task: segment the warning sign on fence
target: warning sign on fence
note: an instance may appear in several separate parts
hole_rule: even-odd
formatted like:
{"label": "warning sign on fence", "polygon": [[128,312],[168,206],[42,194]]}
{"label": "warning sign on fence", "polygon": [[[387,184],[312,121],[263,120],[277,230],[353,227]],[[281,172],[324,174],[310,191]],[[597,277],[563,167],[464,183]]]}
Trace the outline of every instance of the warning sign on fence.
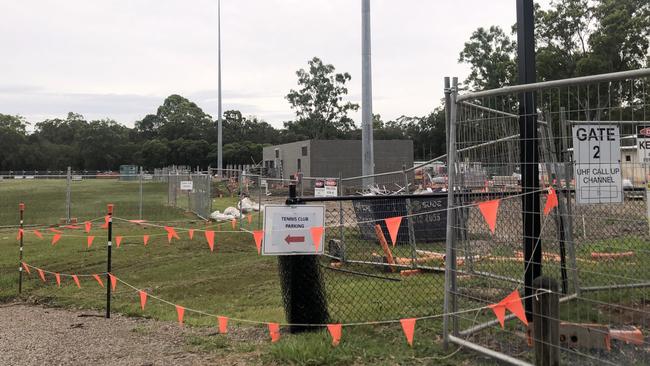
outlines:
{"label": "warning sign on fence", "polygon": [[324,216],[325,210],[324,206],[310,205],[287,206],[283,205],[266,205],[264,209],[264,237],[262,251],[262,255],[317,255],[323,253],[324,234],[317,238],[318,243],[314,243],[314,239],[311,228],[324,227]]}
{"label": "warning sign on fence", "polygon": [[180,190],[183,191],[192,191],[193,189],[193,181],[181,181],[180,184]]}
{"label": "warning sign on fence", "polygon": [[576,190],[577,204],[612,203],[621,203],[623,199],[620,154],[620,135],[618,126],[597,124],[589,125],[574,125],[572,129]]}
{"label": "warning sign on fence", "polygon": [[646,163],[650,163],[650,126],[639,125],[637,128],[637,136],[638,156],[638,160],[640,164]]}
{"label": "warning sign on fence", "polygon": [[319,179],[315,180],[315,184],[314,193],[315,197],[336,197],[338,194],[338,187],[336,179],[331,178],[329,179]]}

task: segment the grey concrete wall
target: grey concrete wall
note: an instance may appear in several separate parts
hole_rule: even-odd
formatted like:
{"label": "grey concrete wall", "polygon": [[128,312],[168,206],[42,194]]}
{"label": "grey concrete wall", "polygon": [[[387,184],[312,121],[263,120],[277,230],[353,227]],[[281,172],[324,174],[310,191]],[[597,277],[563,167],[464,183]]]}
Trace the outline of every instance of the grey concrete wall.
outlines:
{"label": "grey concrete wall", "polygon": [[[267,166],[267,162],[273,161],[277,170],[279,162],[283,162],[283,178],[287,178],[292,174],[298,173],[298,159],[301,159],[301,168],[300,170],[304,176],[310,176],[311,172],[310,170],[311,140],[306,140],[297,142],[267,147],[263,147],[263,156],[264,166]],[[302,148],[306,146],[307,148],[307,156],[302,156]],[[279,158],[276,159],[275,154],[275,149],[279,149]]]}

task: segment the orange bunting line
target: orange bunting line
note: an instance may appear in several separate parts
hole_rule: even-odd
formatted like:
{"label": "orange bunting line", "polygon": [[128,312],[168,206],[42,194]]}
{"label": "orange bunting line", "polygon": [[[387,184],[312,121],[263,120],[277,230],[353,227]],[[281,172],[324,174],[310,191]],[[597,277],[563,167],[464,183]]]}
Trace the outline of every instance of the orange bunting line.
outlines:
{"label": "orange bunting line", "polygon": [[340,324],[329,324],[328,323],[327,328],[332,338],[332,345],[334,346],[338,346],[340,342],[342,330],[342,325]]}
{"label": "orange bunting line", "polygon": [[214,249],[214,231],[208,230],[204,231],[205,237],[211,251],[215,250]]}
{"label": "orange bunting line", "polygon": [[180,239],[177,233],[176,232],[175,228],[167,226],[164,227],[164,228],[167,232],[168,243],[171,243],[171,238]]}
{"label": "orange bunting line", "polygon": [[228,330],[227,328],[228,322],[228,318],[224,316],[218,316],[217,319],[218,319],[219,333],[222,334],[226,334]]}
{"label": "orange bunting line", "polygon": [[315,251],[318,252],[321,242],[322,237],[324,230],[325,229],[321,226],[317,226],[319,227],[311,227],[310,230],[311,235],[313,243],[315,247]]}
{"label": "orange bunting line", "polygon": [[231,222],[232,229],[235,230],[237,221],[235,220],[237,219],[232,219]]}
{"label": "orange bunting line", "polygon": [[249,225],[252,224],[252,215],[250,214],[247,215],[247,220]]}
{"label": "orange bunting line", "polygon": [[52,232],[53,233],[60,234],[64,233],[61,231],[53,228],[49,228],[48,231]]}
{"label": "orange bunting line", "polygon": [[129,222],[137,224],[141,224],[146,222],[146,220],[139,220],[133,219],[135,220],[128,220]]}
{"label": "orange bunting line", "polygon": [[111,290],[114,292],[116,288],[117,280],[115,276],[114,275],[109,273],[109,277],[111,286]]}
{"label": "orange bunting line", "polygon": [[37,269],[39,276],[43,282],[46,282],[45,276],[43,270],[41,269]]}
{"label": "orange bunting line", "polygon": [[95,237],[93,236],[87,236],[87,248],[90,248],[91,247]]}
{"label": "orange bunting line", "polygon": [[51,244],[54,245],[58,242],[61,237],[61,234],[57,234],[59,233],[56,234],[52,237]]}
{"label": "orange bunting line", "polygon": [[104,217],[104,222],[105,220],[104,224],[100,227],[103,229],[107,229],[108,228],[109,220],[110,222],[110,218],[108,215]]}
{"label": "orange bunting line", "polygon": [[280,333],[279,324],[277,323],[268,323],[268,327],[272,342],[274,343],[280,340]]}
{"label": "orange bunting line", "polygon": [[123,237],[121,236],[116,236],[115,241],[117,248],[119,248],[121,244]]}
{"label": "orange bunting line", "polygon": [[81,286],[78,278],[77,275],[72,275],[72,277],[74,281],[78,288],[81,288]]}
{"label": "orange bunting line", "polygon": [[494,199],[496,200],[485,201],[478,204],[479,209],[483,216],[488,226],[492,233],[494,233],[496,228],[498,207],[499,207],[500,201],[499,199]]}
{"label": "orange bunting line", "polygon": [[415,318],[409,318],[405,319],[401,319],[400,322],[408,343],[411,346],[413,346],[413,342],[414,332],[416,320]]}
{"label": "orange bunting line", "polygon": [[141,290],[139,290],[139,294],[140,300],[141,309],[144,311],[147,300],[147,293]]}
{"label": "orange bunting line", "polygon": [[79,226],[75,225],[66,225],[65,228],[67,229],[76,230],[80,228]]}
{"label": "orange bunting line", "polygon": [[488,305],[493,311],[499,322],[503,330],[504,327],[505,317],[505,306],[500,303],[502,302],[494,304]]}
{"label": "orange bunting line", "polygon": [[37,230],[33,230],[33,234],[39,238],[39,239],[43,239],[43,236],[41,232]]}
{"label": "orange bunting line", "polygon": [[29,267],[25,262],[22,262],[22,265],[25,270],[28,273],[26,274],[31,274]]}
{"label": "orange bunting line", "polygon": [[147,246],[149,239],[149,235],[143,235],[143,240],[144,246]]}
{"label": "orange bunting line", "polygon": [[103,282],[99,276],[100,275],[94,274],[93,275],[92,275],[97,282],[98,282],[101,287],[104,288],[104,286]]}
{"label": "orange bunting line", "polygon": [[177,313],[179,325],[183,325],[184,316],[185,308],[179,305],[175,305]]}
{"label": "orange bunting line", "polygon": [[258,253],[258,255],[261,254],[262,245],[262,241],[264,236],[264,231],[262,230],[254,230],[253,233],[254,238]]}
{"label": "orange bunting line", "polygon": [[20,228],[19,227],[18,233],[16,239],[17,240],[21,240],[19,239],[23,238],[24,234],[24,229]]}
{"label": "orange bunting line", "polygon": [[194,232],[196,230],[192,229],[189,229],[188,231],[189,239],[192,240],[193,240]]}
{"label": "orange bunting line", "polygon": [[551,187],[547,196],[547,198],[544,209],[544,215],[548,215],[553,208],[558,206],[558,198],[556,193],[554,189]]}
{"label": "orange bunting line", "polygon": [[388,230],[393,246],[395,246],[397,238],[398,232],[402,219],[402,217],[394,217],[390,218],[387,218],[384,220]]}
{"label": "orange bunting line", "polygon": [[87,221],[84,223],[85,227],[85,232],[88,233],[90,232],[92,227],[92,223],[89,221]]}

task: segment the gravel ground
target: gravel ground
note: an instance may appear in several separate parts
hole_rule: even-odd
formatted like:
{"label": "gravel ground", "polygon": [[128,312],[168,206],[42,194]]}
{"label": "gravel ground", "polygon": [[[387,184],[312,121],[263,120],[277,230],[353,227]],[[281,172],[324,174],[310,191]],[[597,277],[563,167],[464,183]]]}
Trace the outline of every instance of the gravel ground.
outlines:
{"label": "gravel ground", "polygon": [[192,335],[205,336],[214,331],[203,328],[181,328],[177,324],[146,319],[124,317],[115,313],[110,320],[103,319],[100,312],[57,309],[38,306],[13,303],[0,306],[0,365],[197,365],[239,365],[248,364],[245,357],[231,357],[214,353],[195,351],[188,347],[187,338]]}

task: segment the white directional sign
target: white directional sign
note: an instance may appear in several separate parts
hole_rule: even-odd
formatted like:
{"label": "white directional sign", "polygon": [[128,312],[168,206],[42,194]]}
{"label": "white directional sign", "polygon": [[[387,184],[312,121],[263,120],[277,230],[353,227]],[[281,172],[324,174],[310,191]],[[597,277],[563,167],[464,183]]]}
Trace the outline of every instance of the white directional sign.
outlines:
{"label": "white directional sign", "polygon": [[180,190],[183,191],[192,191],[193,189],[193,181],[181,181],[180,184]]}
{"label": "white directional sign", "polygon": [[586,125],[574,125],[572,129],[573,141],[573,154],[575,162],[575,168],[576,196],[578,204],[619,203],[623,201],[622,183],[620,157],[620,135],[618,126],[597,124]]}
{"label": "white directional sign", "polygon": [[324,218],[325,206],[307,205],[286,206],[284,205],[266,205],[264,211],[264,236],[262,250],[262,255],[315,255],[322,254],[325,240],[323,232],[316,246],[313,240],[311,228],[320,227],[324,227]]}

